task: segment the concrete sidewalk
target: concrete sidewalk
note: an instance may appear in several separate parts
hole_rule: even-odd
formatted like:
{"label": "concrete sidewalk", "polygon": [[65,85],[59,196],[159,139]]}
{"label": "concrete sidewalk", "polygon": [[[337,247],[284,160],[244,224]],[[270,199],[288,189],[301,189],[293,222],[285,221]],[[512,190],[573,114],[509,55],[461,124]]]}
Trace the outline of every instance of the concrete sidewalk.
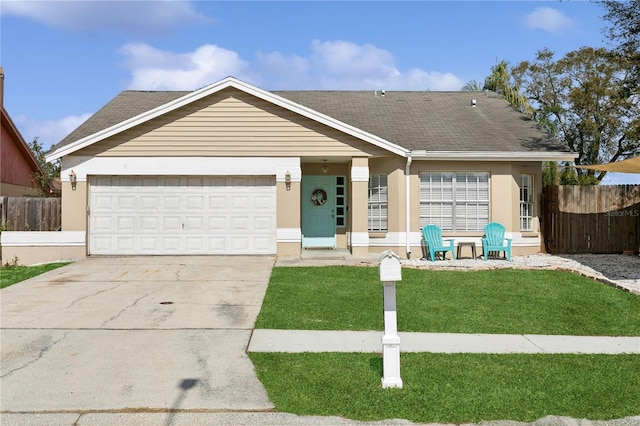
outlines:
{"label": "concrete sidewalk", "polygon": [[[462,353],[529,353],[552,354],[570,353],[585,354],[620,354],[625,353],[640,354],[640,337],[580,336],[546,335],[465,334],[449,333],[415,333],[399,332],[402,352]],[[248,349],[251,352],[382,352],[382,331],[327,331],[254,329]]]}

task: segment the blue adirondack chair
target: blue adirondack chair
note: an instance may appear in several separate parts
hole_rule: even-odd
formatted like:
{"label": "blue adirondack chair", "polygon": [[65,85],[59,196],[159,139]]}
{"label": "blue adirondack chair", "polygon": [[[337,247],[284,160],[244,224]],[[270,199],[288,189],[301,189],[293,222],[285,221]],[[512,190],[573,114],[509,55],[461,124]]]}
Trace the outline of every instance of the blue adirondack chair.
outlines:
{"label": "blue adirondack chair", "polygon": [[493,222],[486,225],[484,228],[485,235],[482,239],[482,243],[484,260],[487,261],[490,252],[504,252],[508,261],[510,261],[511,255],[511,244],[512,240],[508,238],[505,238],[505,228],[501,223]]}
{"label": "blue adirondack chair", "polygon": [[431,261],[435,261],[435,254],[441,252],[443,253],[443,258],[446,258],[446,252],[450,250],[453,260],[456,259],[454,247],[454,239],[449,239],[443,240],[441,230],[438,226],[429,224],[422,229],[423,238]]}

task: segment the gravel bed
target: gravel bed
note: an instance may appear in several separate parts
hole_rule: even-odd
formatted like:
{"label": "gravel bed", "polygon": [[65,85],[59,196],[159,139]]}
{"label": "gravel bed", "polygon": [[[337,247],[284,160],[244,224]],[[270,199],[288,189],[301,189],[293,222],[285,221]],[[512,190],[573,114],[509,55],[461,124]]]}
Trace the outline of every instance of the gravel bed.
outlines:
{"label": "gravel bed", "polygon": [[538,254],[525,256],[512,256],[511,263],[503,259],[490,259],[486,261],[480,258],[476,259],[464,258],[454,260],[438,260],[434,262],[420,259],[401,260],[403,266],[422,269],[445,270],[487,270],[503,268],[524,269],[540,269],[565,270],[580,274],[640,295],[640,257],[633,255],[611,254],[588,254],[564,255],[558,256],[546,254]]}

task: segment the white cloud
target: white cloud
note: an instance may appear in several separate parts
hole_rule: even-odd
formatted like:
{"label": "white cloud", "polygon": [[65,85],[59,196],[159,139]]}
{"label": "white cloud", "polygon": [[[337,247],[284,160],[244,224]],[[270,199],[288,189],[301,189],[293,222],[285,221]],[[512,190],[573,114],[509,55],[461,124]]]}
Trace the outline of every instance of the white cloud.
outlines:
{"label": "white cloud", "polygon": [[394,64],[392,53],[369,44],[359,45],[345,41],[328,41],[322,42],[315,39],[312,43],[312,60],[318,73],[322,75],[343,77],[349,80],[356,79],[363,77],[384,79],[400,75]]}
{"label": "white cloud", "polygon": [[453,74],[417,69],[402,71],[397,68],[393,55],[387,51],[368,44],[360,45],[344,41],[312,41],[309,56],[292,55],[288,57],[279,52],[257,53],[253,61],[245,61],[235,52],[210,44],[204,45],[191,52],[177,53],[160,50],[146,44],[128,44],[122,47],[121,52],[126,58],[126,64],[130,69],[132,79],[128,86],[132,89],[155,90],[192,90],[212,83],[227,76],[233,76],[269,90],[295,89],[338,90],[342,89],[357,90],[459,90],[465,82]]}
{"label": "white cloud", "polygon": [[191,1],[172,1],[161,0],[157,1],[2,1],[2,14],[19,16],[31,19],[57,29],[82,32],[92,32],[106,30],[136,35],[147,34],[161,34],[183,25],[208,22],[210,19],[196,11]]}
{"label": "white cloud", "polygon": [[84,114],[64,117],[56,120],[46,120],[42,121],[38,120],[30,119],[23,115],[13,117],[14,122],[27,143],[30,143],[33,139],[37,137],[41,145],[47,150],[53,145],[59,142],[65,137],[79,126],[91,116],[91,113],[82,113]]}
{"label": "white cloud", "polygon": [[536,9],[525,17],[525,21],[527,26],[532,29],[540,29],[554,34],[558,34],[573,29],[573,21],[560,11],[549,7],[541,7]]}
{"label": "white cloud", "polygon": [[143,90],[192,90],[212,83],[225,77],[232,75],[242,79],[247,65],[235,52],[213,45],[208,44],[201,46],[192,52],[178,54],[157,49],[143,43],[131,43],[122,47],[120,51],[127,59],[127,64],[130,68],[132,73],[132,80],[128,85],[130,89]]}

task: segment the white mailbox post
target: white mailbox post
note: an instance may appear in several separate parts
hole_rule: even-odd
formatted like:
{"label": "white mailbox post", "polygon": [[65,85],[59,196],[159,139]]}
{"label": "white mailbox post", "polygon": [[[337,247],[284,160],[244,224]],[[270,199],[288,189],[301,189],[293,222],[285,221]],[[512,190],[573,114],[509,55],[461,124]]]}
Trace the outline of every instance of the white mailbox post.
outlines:
{"label": "white mailbox post", "polygon": [[401,281],[401,267],[399,257],[391,251],[387,250],[381,254],[379,259],[380,263],[379,268],[380,279],[383,283],[384,295],[384,323],[385,331],[382,339],[383,351],[383,369],[382,388],[402,388],[403,384],[400,374],[400,338],[398,334],[397,327],[396,296],[396,281]]}

